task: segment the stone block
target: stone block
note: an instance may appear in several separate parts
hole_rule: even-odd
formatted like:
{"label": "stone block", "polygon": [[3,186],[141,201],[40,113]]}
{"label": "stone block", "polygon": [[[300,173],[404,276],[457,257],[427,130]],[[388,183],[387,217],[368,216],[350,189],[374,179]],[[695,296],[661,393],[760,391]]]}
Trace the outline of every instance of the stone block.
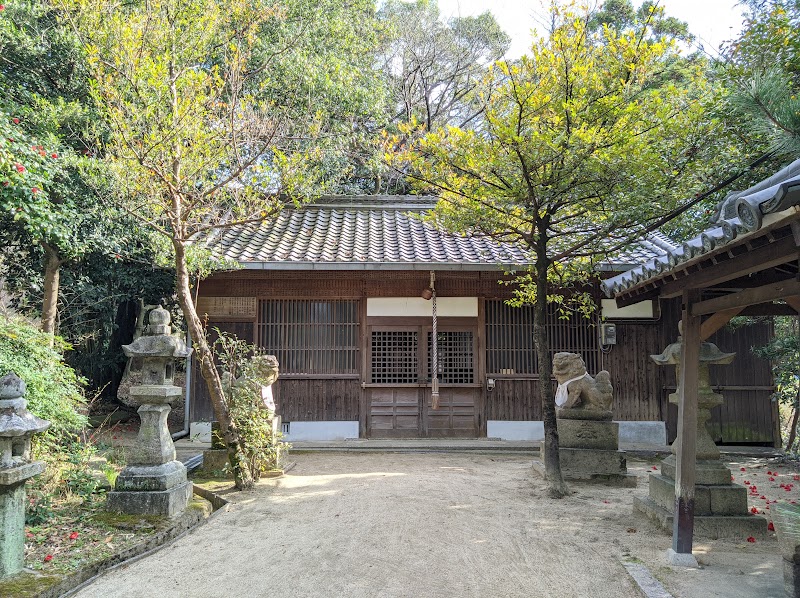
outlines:
{"label": "stone block", "polygon": [[559,453],[562,472],[569,474],[576,473],[621,474],[627,474],[625,453],[617,451],[560,448]]}
{"label": "stone block", "polygon": [[192,482],[185,482],[177,486],[163,491],[140,491],[136,492],[128,491],[114,491],[109,493],[107,503],[107,510],[129,514],[144,515],[153,515],[171,517],[181,514],[186,508],[192,496]]}
{"label": "stone block", "polygon": [[593,449],[616,451],[618,447],[618,423],[610,421],[601,421],[566,419],[557,419],[560,448]]}
{"label": "stone block", "polygon": [[[694,523],[694,535],[706,539],[716,539],[723,538],[741,540],[750,536],[762,539],[769,538],[766,518],[748,513],[744,515],[720,516],[703,516],[695,514]],[[671,534],[673,530],[673,512],[664,508],[648,497],[634,497],[634,510],[647,516],[666,532]]]}
{"label": "stone block", "polygon": [[228,451],[223,449],[211,449],[203,452],[203,471],[221,471],[229,464]]}
{"label": "stone block", "polygon": [[0,486],[10,486],[20,484],[29,479],[43,472],[45,468],[44,463],[40,461],[35,461],[8,468],[4,468],[0,469]]}
{"label": "stone block", "polygon": [[123,469],[117,478],[115,485],[115,490],[132,492],[151,491],[164,491],[185,483],[187,479],[186,469],[182,462],[173,461],[162,465],[154,466],[130,466]]}
{"label": "stone block", "polygon": [[[696,485],[731,485],[731,471],[720,460],[700,460],[696,462],[695,475],[695,481]],[[676,475],[676,459],[675,455],[670,455],[662,461],[661,468],[661,473],[667,477],[674,480]]]}
{"label": "stone block", "polygon": [[[696,516],[727,516],[744,515],[748,513],[747,500],[747,489],[743,486],[728,484],[726,485],[695,485],[695,494],[694,511]],[[649,478],[649,498],[656,504],[672,513],[674,509],[675,497],[675,481],[663,475],[651,474]]]}
{"label": "stone block", "polygon": [[25,490],[23,484],[0,490],[0,578],[16,574],[22,570],[24,565],[24,546],[25,542],[24,533],[25,509]]}
{"label": "stone block", "polygon": [[178,400],[183,396],[183,391],[180,387],[169,385],[155,385],[143,384],[130,387],[129,393],[129,399],[131,403],[135,405],[150,404],[169,404]]}

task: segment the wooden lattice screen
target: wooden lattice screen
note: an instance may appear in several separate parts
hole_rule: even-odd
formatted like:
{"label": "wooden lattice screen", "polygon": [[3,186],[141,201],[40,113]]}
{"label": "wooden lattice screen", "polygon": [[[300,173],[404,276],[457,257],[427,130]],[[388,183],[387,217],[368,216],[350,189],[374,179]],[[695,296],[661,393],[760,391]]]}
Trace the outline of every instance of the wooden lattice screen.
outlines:
{"label": "wooden lattice screen", "polygon": [[282,374],[358,374],[359,302],[355,300],[303,300],[259,300],[257,330],[258,345],[278,358]]}
{"label": "wooden lattice screen", "polygon": [[[468,331],[437,332],[439,379],[442,384],[467,384],[474,383],[473,333]],[[431,367],[432,339],[432,333],[428,332],[428,378],[432,377]]]}
{"label": "wooden lattice screen", "polygon": [[[516,307],[507,306],[503,300],[486,300],[487,374],[498,375],[536,375],[539,371],[533,336],[533,306]],[[566,351],[580,354],[586,363],[588,371],[593,374],[601,368],[601,355],[598,336],[598,315],[588,319],[579,314],[574,314],[568,319],[559,318],[556,306],[548,307],[547,333],[550,341],[551,356],[557,352]]]}
{"label": "wooden lattice screen", "polygon": [[418,336],[416,331],[373,331],[371,341],[371,373],[370,382],[378,384],[402,384],[418,382]]}

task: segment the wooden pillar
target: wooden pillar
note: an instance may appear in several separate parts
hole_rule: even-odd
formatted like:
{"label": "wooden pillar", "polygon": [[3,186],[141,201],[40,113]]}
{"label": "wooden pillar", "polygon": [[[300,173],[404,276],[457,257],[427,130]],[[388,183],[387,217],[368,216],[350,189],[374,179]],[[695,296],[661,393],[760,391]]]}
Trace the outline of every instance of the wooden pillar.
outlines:
{"label": "wooden pillar", "polygon": [[696,461],[697,418],[698,398],[700,338],[700,317],[691,315],[692,305],[698,301],[700,294],[699,290],[683,290],[682,325],[681,378],[679,382],[678,426],[677,435],[678,442],[675,487],[675,500],[672,550],[676,553],[691,554],[694,522],[695,475]]}

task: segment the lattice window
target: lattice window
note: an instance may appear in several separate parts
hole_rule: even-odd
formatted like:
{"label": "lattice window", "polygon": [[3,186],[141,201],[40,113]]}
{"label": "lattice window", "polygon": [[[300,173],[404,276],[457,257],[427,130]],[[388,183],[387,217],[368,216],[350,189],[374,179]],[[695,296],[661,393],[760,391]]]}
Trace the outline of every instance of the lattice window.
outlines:
{"label": "lattice window", "polygon": [[418,336],[416,331],[373,331],[371,341],[371,383],[389,384],[418,383]]}
{"label": "lattice window", "polygon": [[[437,332],[439,379],[441,383],[450,384],[465,384],[474,382],[473,333],[469,331],[460,331],[456,332]],[[428,378],[432,379],[432,333],[428,332]]]}
{"label": "lattice window", "polygon": [[[532,306],[510,307],[501,300],[487,300],[486,307],[487,374],[538,374],[539,369],[533,336],[533,324],[534,318]],[[594,374],[601,368],[601,356],[598,339],[598,315],[588,319],[578,314],[573,315],[568,319],[559,318],[556,306],[548,306],[547,334],[550,342],[551,359],[556,352],[566,351],[580,354],[586,363],[589,373]]]}
{"label": "lattice window", "polygon": [[282,374],[358,374],[358,354],[359,322],[358,301],[352,300],[260,300],[258,314],[258,344],[267,352],[277,356]]}

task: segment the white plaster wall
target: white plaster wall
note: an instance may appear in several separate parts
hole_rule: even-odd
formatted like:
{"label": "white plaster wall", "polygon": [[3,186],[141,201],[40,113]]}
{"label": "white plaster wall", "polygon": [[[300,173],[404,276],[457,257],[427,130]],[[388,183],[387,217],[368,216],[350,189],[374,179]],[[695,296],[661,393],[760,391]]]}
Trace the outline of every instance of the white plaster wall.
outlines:
{"label": "white plaster wall", "polygon": [[542,421],[511,421],[487,420],[487,437],[510,441],[540,441],[544,439],[544,427]]}
{"label": "white plaster wall", "polygon": [[650,300],[640,302],[621,308],[616,306],[616,301],[612,299],[601,299],[601,310],[603,318],[614,319],[650,319],[654,318],[654,302]]}
{"label": "white plaster wall", "polygon": [[316,422],[289,422],[289,433],[284,433],[283,438],[286,442],[301,441],[330,441],[337,440],[354,439],[359,437],[359,421],[318,421]]}
{"label": "white plaster wall", "polygon": [[[666,446],[666,427],[664,422],[640,421],[619,421],[619,443],[624,444],[633,444],[645,446],[660,447]],[[510,441],[540,441],[544,439],[544,427],[542,421],[512,421],[491,420],[487,422],[487,437]]]}
{"label": "white plaster wall", "polygon": [[[401,317],[430,317],[432,312],[431,301],[418,297],[398,298],[367,298],[367,316],[373,317],[378,316]],[[437,316],[442,317],[478,317],[478,297],[437,297]]]}

